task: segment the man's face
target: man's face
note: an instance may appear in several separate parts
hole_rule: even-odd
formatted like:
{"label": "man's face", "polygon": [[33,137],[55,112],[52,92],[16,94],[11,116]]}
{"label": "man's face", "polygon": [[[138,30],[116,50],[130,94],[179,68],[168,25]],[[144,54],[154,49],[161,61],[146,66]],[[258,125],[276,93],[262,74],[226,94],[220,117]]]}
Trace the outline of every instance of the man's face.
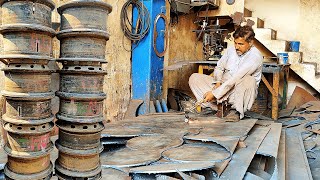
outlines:
{"label": "man's face", "polygon": [[252,41],[248,42],[245,39],[245,38],[240,37],[236,39],[235,38],[234,43],[236,51],[239,56],[243,54],[249,50],[252,44]]}

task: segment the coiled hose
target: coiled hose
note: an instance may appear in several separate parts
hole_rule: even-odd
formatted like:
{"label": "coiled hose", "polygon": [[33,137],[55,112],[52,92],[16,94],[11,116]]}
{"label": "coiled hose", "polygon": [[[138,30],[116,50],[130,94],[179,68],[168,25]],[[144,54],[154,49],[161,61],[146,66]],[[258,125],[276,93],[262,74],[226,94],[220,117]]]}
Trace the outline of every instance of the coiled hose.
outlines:
{"label": "coiled hose", "polygon": [[[123,6],[121,12],[120,18],[121,22],[121,27],[123,32],[126,37],[135,43],[139,43],[141,39],[143,39],[147,34],[150,28],[150,14],[148,10],[141,1],[137,0],[128,0]],[[137,9],[138,17],[134,26],[131,19],[128,18],[131,16],[128,16],[128,11],[130,7],[131,5],[132,7],[132,12],[135,7]],[[131,8],[130,11],[131,13]]]}

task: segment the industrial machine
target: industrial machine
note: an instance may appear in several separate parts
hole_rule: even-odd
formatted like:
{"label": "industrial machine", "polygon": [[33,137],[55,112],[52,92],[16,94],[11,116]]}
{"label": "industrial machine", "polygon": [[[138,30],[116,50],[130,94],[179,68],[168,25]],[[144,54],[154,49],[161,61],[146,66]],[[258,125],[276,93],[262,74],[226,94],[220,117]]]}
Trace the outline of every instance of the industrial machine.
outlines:
{"label": "industrial machine", "polygon": [[217,60],[222,57],[221,52],[227,47],[227,43],[224,41],[225,37],[224,32],[228,30],[226,29],[222,29],[219,24],[219,19],[217,18],[215,22],[215,24],[210,25],[208,24],[210,23],[205,20],[204,20],[200,23],[199,24],[201,28],[200,30],[196,30],[192,31],[198,33],[198,39],[199,41],[202,36],[203,50],[204,58],[207,60]]}

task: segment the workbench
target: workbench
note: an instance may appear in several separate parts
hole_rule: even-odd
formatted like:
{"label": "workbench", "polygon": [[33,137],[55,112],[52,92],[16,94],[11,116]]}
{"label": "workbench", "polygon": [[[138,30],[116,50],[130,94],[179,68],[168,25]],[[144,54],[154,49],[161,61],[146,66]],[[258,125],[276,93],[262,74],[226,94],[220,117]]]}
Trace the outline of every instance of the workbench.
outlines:
{"label": "workbench", "polygon": [[[261,80],[265,84],[272,96],[272,100],[271,115],[272,119],[277,120],[278,118],[279,110],[278,99],[279,93],[280,77],[280,73],[284,73],[283,84],[283,92],[281,109],[285,109],[287,102],[287,96],[288,84],[289,70],[290,64],[284,64],[268,63],[264,63],[263,66],[263,72]],[[197,64],[198,66],[198,73],[204,74],[204,70],[213,70],[216,65],[217,65],[217,61],[192,61],[191,64]],[[265,74],[272,74],[272,84],[269,83],[269,82],[264,75]]]}

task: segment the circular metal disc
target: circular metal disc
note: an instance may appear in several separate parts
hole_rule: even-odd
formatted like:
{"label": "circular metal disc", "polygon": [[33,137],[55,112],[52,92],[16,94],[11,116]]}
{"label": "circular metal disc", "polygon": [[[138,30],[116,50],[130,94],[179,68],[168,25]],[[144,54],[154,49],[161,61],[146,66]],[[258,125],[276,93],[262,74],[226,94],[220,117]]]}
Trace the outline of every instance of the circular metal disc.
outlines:
{"label": "circular metal disc", "polygon": [[219,162],[225,160],[229,158],[230,158],[230,154],[226,149],[219,145],[217,144],[211,145],[199,144],[201,143],[197,144],[185,144],[179,147],[170,149],[163,152],[162,154],[164,158],[174,161],[183,162],[195,162],[200,161]]}
{"label": "circular metal disc", "polygon": [[160,152],[155,150],[149,150],[145,151],[141,150],[132,150],[128,148],[125,148],[120,150],[109,152],[108,152],[101,154],[101,162],[103,167],[108,167],[112,166],[119,167],[130,167],[137,166],[146,165],[159,160],[161,156]]}
{"label": "circular metal disc", "polygon": [[164,150],[171,147],[175,147],[179,146],[183,144],[183,140],[179,138],[174,137],[170,136],[162,135],[157,136],[156,135],[152,136],[142,136],[131,139],[128,141],[127,142],[127,147],[133,149],[141,150],[143,149],[148,150],[153,149]]}

